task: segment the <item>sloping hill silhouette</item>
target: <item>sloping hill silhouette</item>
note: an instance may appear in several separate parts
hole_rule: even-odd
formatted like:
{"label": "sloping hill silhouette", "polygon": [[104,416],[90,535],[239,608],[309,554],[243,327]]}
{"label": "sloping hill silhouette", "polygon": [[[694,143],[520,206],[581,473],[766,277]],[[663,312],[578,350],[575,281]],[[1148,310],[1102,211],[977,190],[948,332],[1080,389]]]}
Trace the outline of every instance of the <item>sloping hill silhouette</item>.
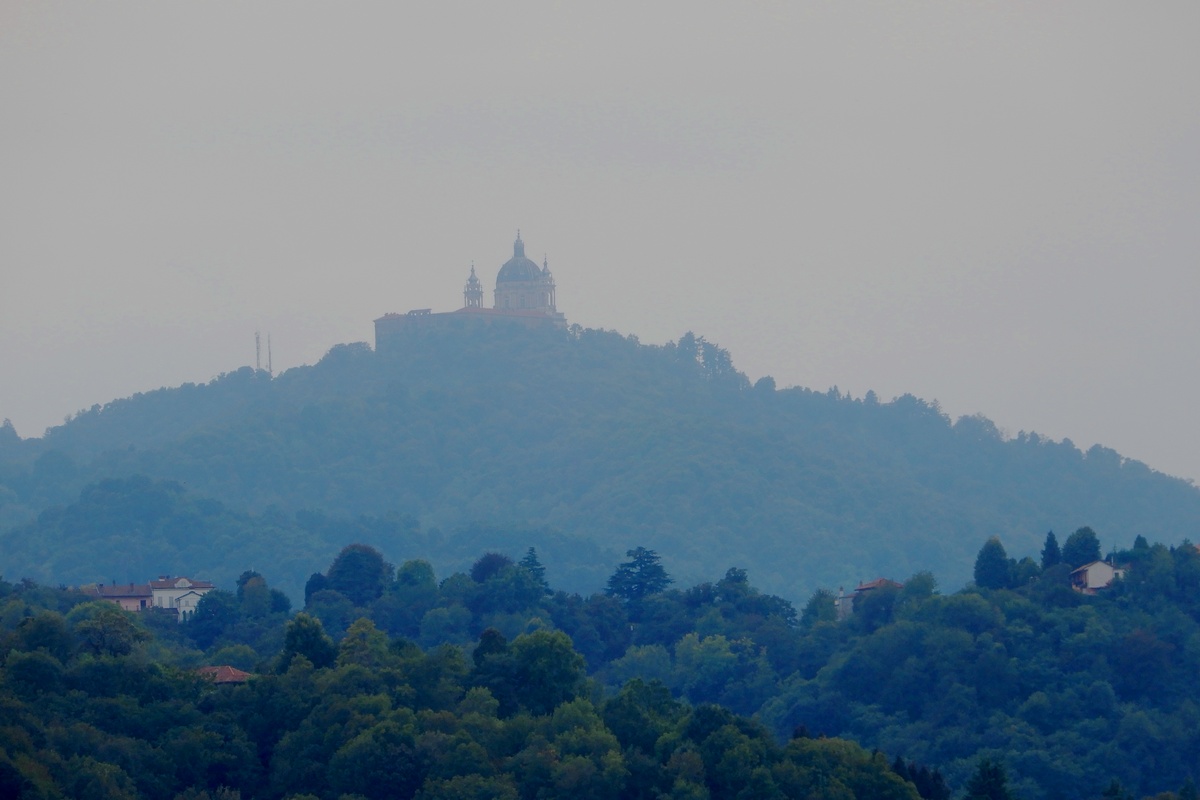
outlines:
{"label": "sloping hill silhouette", "polygon": [[335,346],[317,365],[290,370],[275,379],[246,368],[209,383],[156,391],[95,407],[38,440],[0,442],[0,497],[7,498],[7,520],[73,501],[82,487],[99,479],[137,475],[169,480],[242,513],[284,515],[310,509],[338,518],[402,516],[432,542],[482,524],[497,530],[548,530],[592,544],[591,557],[643,545],[660,551],[669,570],[685,583],[718,577],[730,566],[745,567],[764,590],[800,600],[818,586],[836,587],[883,574],[901,579],[930,568],[949,589],[969,579],[975,554],[986,537],[1000,534],[1012,555],[1035,554],[1049,528],[1065,533],[1085,523],[1099,532],[1106,546],[1126,545],[1140,532],[1168,542],[1194,536],[1200,516],[1200,490],[1098,446],[1083,454],[1074,445],[1025,433],[1005,439],[986,418],[966,417],[952,423],[935,405],[907,395],[887,403],[798,388],[777,389],[769,378],[751,386],[722,349],[690,334],[667,346],[648,346],[615,333],[575,328],[568,332],[466,327],[415,334],[395,352],[380,354],[361,344]]}

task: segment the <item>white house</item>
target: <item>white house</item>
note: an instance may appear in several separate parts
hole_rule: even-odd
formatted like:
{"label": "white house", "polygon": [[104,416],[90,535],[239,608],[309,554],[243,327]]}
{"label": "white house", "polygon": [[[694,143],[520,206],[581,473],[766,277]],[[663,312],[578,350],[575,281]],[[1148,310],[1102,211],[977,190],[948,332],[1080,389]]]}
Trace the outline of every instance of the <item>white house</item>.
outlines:
{"label": "white house", "polygon": [[164,575],[157,580],[149,581],[152,597],[152,605],[156,608],[176,610],[181,621],[194,612],[199,599],[215,587],[209,582],[192,580],[186,577],[172,578]]}
{"label": "white house", "polygon": [[1126,568],[1120,568],[1103,561],[1095,561],[1075,569],[1071,574],[1071,582],[1074,589],[1085,594],[1093,594],[1102,589],[1108,588],[1115,579],[1125,577]]}

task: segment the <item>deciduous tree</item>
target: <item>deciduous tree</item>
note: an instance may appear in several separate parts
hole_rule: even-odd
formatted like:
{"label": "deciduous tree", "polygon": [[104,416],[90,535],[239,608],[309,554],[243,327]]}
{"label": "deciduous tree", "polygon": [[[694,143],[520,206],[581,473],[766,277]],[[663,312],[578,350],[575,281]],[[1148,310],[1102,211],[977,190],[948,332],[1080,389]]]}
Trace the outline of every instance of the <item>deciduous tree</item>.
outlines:
{"label": "deciduous tree", "polygon": [[1101,550],[1098,538],[1094,531],[1089,527],[1081,527],[1069,536],[1062,548],[1062,561],[1074,568],[1076,568],[1101,559]]}
{"label": "deciduous tree", "polygon": [[987,540],[977,555],[974,568],[974,579],[977,586],[989,589],[1001,589],[1009,585],[1010,577],[1010,564],[1005,550],[998,537],[993,536]]}
{"label": "deciduous tree", "polygon": [[385,561],[381,553],[374,548],[363,544],[352,544],[344,547],[326,572],[329,587],[349,599],[357,606],[364,606],[381,595],[387,585],[392,579],[394,568]]}
{"label": "deciduous tree", "polygon": [[301,613],[288,623],[285,633],[285,641],[280,663],[280,671],[285,672],[297,655],[303,655],[314,667],[321,668],[332,666],[337,658],[338,651],[333,641],[326,634],[319,620],[305,613]]}

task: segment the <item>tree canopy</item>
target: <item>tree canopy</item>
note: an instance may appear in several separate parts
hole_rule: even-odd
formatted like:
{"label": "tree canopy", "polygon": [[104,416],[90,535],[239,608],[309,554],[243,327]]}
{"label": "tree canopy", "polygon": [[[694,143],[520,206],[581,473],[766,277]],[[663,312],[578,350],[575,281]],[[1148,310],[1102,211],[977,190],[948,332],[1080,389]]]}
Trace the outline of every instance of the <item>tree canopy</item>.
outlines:
{"label": "tree canopy", "polygon": [[[732,566],[717,580],[677,589],[673,584],[631,603],[601,592],[588,596],[550,590],[512,558],[479,582],[463,571],[439,580],[429,562],[412,558],[390,573],[378,595],[359,606],[331,587],[316,590],[300,615],[272,606],[268,570],[241,570],[230,588],[211,591],[184,623],[156,608],[134,615],[75,591],[0,582],[0,776],[0,785],[50,796],[81,796],[104,775],[119,797],[189,796],[235,787],[245,798],[395,794],[435,797],[477,792],[499,797],[551,796],[564,787],[587,796],[657,797],[675,794],[805,796],[817,790],[840,796],[946,800],[952,790],[979,797],[1189,797],[1200,745],[1192,717],[1200,702],[1192,643],[1200,634],[1200,551],[1189,544],[1174,548],[1142,539],[1114,555],[1128,576],[1093,596],[1073,591],[1062,563],[1045,568],[1023,556],[1030,577],[1005,588],[973,587],[942,595],[928,571],[864,591],[849,615],[839,619],[829,591],[817,592],[801,615],[783,598],[760,592],[745,569]],[[204,686],[190,670],[200,663],[229,665],[256,675],[244,686]]]}
{"label": "tree canopy", "polygon": [[1101,559],[1101,547],[1096,533],[1089,527],[1081,527],[1071,534],[1063,545],[1062,552],[1062,561],[1072,567],[1076,568]]}

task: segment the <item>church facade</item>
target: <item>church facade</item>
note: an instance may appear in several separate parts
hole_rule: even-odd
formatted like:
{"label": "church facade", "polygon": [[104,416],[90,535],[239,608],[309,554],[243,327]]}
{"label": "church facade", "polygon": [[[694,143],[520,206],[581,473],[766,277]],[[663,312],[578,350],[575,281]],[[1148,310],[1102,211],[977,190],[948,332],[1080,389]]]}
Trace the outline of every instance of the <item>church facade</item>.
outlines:
{"label": "church facade", "polygon": [[497,274],[492,308],[484,307],[485,292],[472,264],[464,289],[464,306],[456,311],[435,313],[430,309],[416,309],[403,313],[389,313],[375,320],[376,351],[384,351],[399,337],[409,331],[474,323],[522,324],[533,327],[548,326],[566,328],[566,317],[556,309],[555,283],[546,259],[540,267],[525,255],[525,245],[518,232],[513,248],[513,256],[501,266]]}

